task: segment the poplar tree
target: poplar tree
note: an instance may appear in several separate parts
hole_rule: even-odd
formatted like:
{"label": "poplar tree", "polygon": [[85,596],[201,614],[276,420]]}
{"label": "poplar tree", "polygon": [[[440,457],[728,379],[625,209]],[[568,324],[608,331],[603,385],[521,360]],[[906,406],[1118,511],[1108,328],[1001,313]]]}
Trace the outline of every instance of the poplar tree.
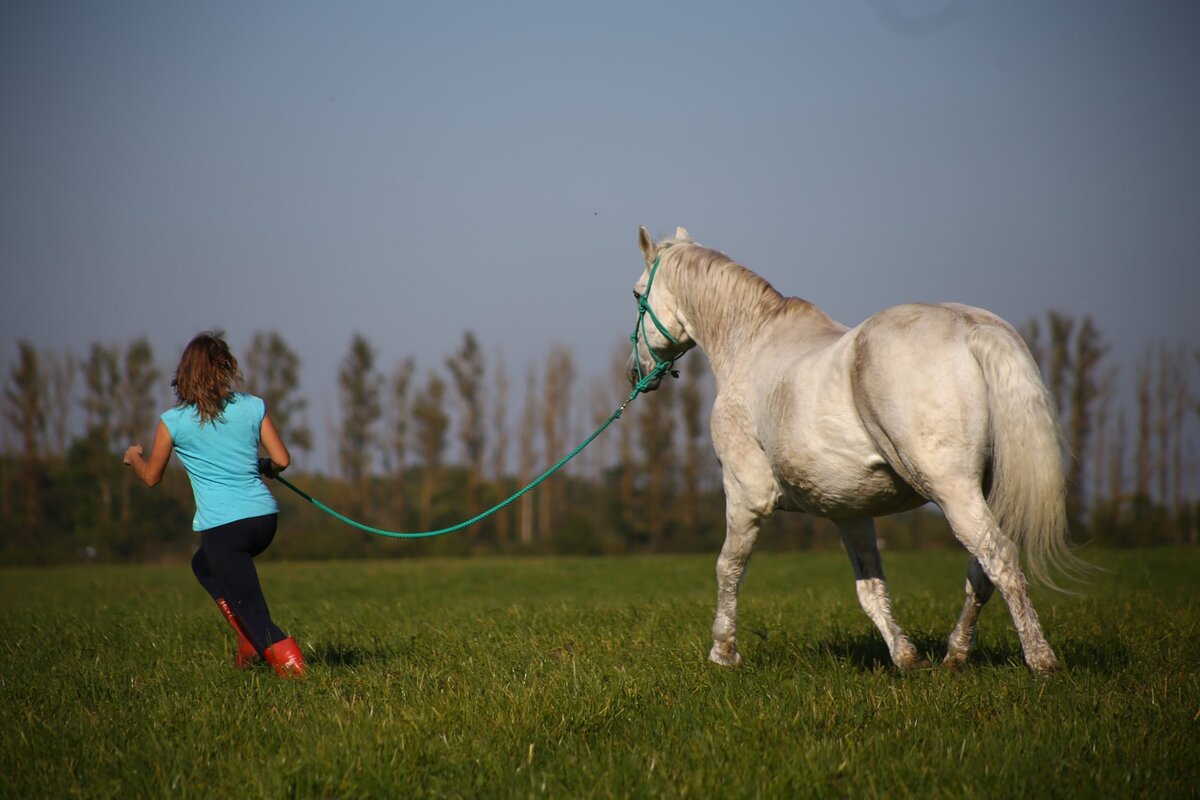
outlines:
{"label": "poplar tree", "polygon": [[394,468],[391,470],[394,476],[393,508],[400,526],[404,527],[407,508],[407,498],[406,471],[408,463],[410,403],[412,378],[415,371],[415,364],[412,357],[405,357],[392,372],[390,383],[391,419],[389,442],[390,455],[389,460],[394,459]]}
{"label": "poplar tree", "polygon": [[1105,372],[1098,385],[1096,398],[1095,431],[1095,441],[1092,451],[1092,474],[1091,478],[1093,507],[1105,496],[1116,508],[1120,501],[1120,494],[1106,491],[1110,485],[1106,470],[1109,463],[1109,452],[1114,446],[1110,436],[1112,404],[1115,400],[1117,367],[1110,367]]}
{"label": "poplar tree", "polygon": [[1173,429],[1172,460],[1173,483],[1172,492],[1172,512],[1176,519],[1180,516],[1184,501],[1182,489],[1185,468],[1183,456],[1186,418],[1191,401],[1189,382],[1189,372],[1188,355],[1185,345],[1181,344],[1176,347],[1173,355],[1174,367],[1174,383],[1170,399],[1172,407],[1172,425]]}
{"label": "poplar tree", "polygon": [[11,367],[4,391],[4,418],[16,433],[20,443],[20,456],[25,481],[25,534],[29,542],[34,542],[41,521],[40,490],[41,454],[47,421],[43,406],[46,382],[37,350],[29,341],[22,339],[18,341],[18,362]]}
{"label": "poplar tree", "polygon": [[96,481],[98,499],[97,522],[102,525],[112,520],[113,510],[112,454],[118,390],[120,386],[120,367],[119,352],[116,346],[93,342],[83,366],[84,394],[82,402],[85,417],[86,447],[88,471]]}
{"label": "poplar tree", "polygon": [[1067,381],[1071,366],[1070,339],[1075,324],[1073,319],[1059,312],[1051,310],[1048,314],[1048,320],[1050,332],[1048,376],[1048,387],[1055,402],[1057,412],[1061,418],[1065,418],[1067,409],[1065,404]]}
{"label": "poplar tree", "polygon": [[1118,505],[1125,493],[1125,477],[1127,442],[1127,434],[1125,412],[1124,406],[1118,408],[1117,413],[1115,431],[1115,440],[1109,456],[1108,467],[1108,491],[1109,495]]}
{"label": "poplar tree", "polygon": [[[498,500],[508,494],[506,475],[510,439],[508,413],[509,387],[506,367],[501,355],[495,357],[494,382],[494,394],[492,400],[491,472]],[[496,536],[499,542],[507,543],[510,537],[511,510],[507,507],[500,510],[494,515]]]}
{"label": "poplar tree", "polygon": [[[628,406],[624,412],[617,433],[618,506],[621,514],[621,524],[626,531],[632,530],[635,518],[635,478],[637,470],[634,452],[634,434],[643,411],[640,403],[635,402]],[[617,379],[628,385],[628,377],[627,367],[630,350],[628,340],[619,342],[613,354],[610,367]]]}
{"label": "poplar tree", "polygon": [[1068,519],[1077,524],[1083,521],[1084,468],[1093,428],[1093,407],[1097,394],[1096,369],[1109,348],[1103,341],[1090,316],[1085,316],[1076,334],[1074,352],[1069,361],[1071,372],[1069,444],[1070,457],[1067,474],[1067,507]]}
{"label": "poplar tree", "polygon": [[78,367],[75,355],[69,352],[61,354],[50,351],[45,354],[47,391],[48,425],[51,434],[49,440],[51,453],[58,458],[64,457],[68,446],[71,410]]}
{"label": "poplar tree", "polygon": [[[129,443],[142,442],[149,449],[152,440],[155,405],[154,385],[159,380],[160,372],[155,366],[152,347],[144,336],[132,341],[126,350],[123,363],[123,370],[116,395],[116,431],[123,446]],[[131,469],[122,472],[122,487],[120,511],[120,518],[126,536],[132,519],[132,504],[131,493],[134,478]],[[132,542],[126,541],[127,546],[132,546]]]}
{"label": "poplar tree", "polygon": [[675,389],[671,381],[665,379],[638,416],[638,438],[642,453],[642,470],[646,477],[646,492],[638,509],[645,519],[650,548],[658,552],[663,546],[669,520],[670,510],[673,505],[671,479],[678,461],[675,449]]}
{"label": "poplar tree", "polygon": [[1137,410],[1134,467],[1134,480],[1135,496],[1147,501],[1150,496],[1150,486],[1152,478],[1152,451],[1151,428],[1152,399],[1151,395],[1152,375],[1151,351],[1147,351],[1145,358],[1138,366],[1137,371],[1136,396]]}
{"label": "poplar tree", "polygon": [[338,449],[340,466],[344,477],[355,490],[361,510],[367,503],[366,481],[372,464],[372,455],[377,447],[378,435],[376,428],[381,414],[380,396],[382,379],[375,369],[375,351],[363,336],[355,334],[338,372],[342,417]]}
{"label": "poplar tree", "polygon": [[446,444],[446,434],[450,421],[445,409],[445,382],[432,370],[428,375],[425,385],[415,398],[413,405],[413,419],[415,426],[415,438],[423,469],[420,511],[420,523],[422,530],[429,530],[433,523],[433,502],[441,483],[442,462]]}
{"label": "poplar tree", "polygon": [[[526,374],[526,385],[518,438],[518,481],[523,485],[527,484],[532,477],[537,455],[537,428],[538,412],[537,370],[530,364]],[[518,533],[521,544],[527,546],[533,542],[535,507],[532,493],[527,493],[519,499],[518,520]],[[544,484],[540,490],[545,491]]]}
{"label": "poplar tree", "polygon": [[485,442],[484,415],[482,393],[485,370],[483,354],[473,333],[469,330],[464,333],[463,342],[455,353],[446,359],[446,366],[452,378],[459,408],[458,423],[458,434],[467,468],[466,503],[468,517],[474,517],[479,509],[478,497],[483,468]]}
{"label": "poplar tree", "polygon": [[[568,430],[572,385],[575,374],[573,358],[569,350],[560,346],[553,346],[548,354],[543,382],[542,433],[547,464],[564,452]],[[565,478],[565,471],[550,478],[539,487],[540,511],[539,537],[546,539],[550,537],[554,526],[560,516]]]}

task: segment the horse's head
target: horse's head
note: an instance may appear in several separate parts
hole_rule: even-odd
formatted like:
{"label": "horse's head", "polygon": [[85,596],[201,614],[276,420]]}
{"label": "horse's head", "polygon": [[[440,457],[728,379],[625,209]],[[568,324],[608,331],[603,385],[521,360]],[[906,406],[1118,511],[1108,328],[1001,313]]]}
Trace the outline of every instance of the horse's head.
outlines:
{"label": "horse's head", "polygon": [[639,227],[639,243],[647,265],[634,287],[633,293],[638,303],[638,319],[632,336],[633,348],[628,364],[628,372],[631,383],[648,391],[656,389],[674,361],[695,345],[667,280],[662,278],[662,265],[671,246],[690,239],[686,229],[678,227],[674,238],[656,244],[645,227]]}

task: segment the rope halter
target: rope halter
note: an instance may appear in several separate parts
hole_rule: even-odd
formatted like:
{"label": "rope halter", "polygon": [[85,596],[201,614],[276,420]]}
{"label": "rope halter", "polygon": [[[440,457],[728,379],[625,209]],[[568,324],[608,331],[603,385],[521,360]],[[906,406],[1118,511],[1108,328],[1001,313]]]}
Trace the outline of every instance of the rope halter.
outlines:
{"label": "rope halter", "polygon": [[[677,338],[670,333],[658,318],[650,306],[648,300],[657,270],[661,259],[660,255],[655,258],[649,272],[649,276],[645,290],[638,298],[638,317],[630,339],[634,347],[634,356],[638,377],[633,394],[644,392],[665,374],[671,371],[675,358],[664,359],[650,343],[646,335],[645,318],[649,316],[655,327],[671,344],[678,344]],[[649,373],[643,373],[641,360],[638,354],[639,336],[656,364]]]}

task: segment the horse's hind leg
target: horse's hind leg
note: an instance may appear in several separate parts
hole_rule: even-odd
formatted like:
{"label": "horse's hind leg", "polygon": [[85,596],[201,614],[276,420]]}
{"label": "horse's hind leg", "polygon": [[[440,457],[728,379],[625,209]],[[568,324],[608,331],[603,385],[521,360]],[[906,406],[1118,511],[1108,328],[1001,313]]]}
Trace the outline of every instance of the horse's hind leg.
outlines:
{"label": "horse's hind leg", "polygon": [[961,491],[953,500],[943,496],[935,498],[943,510],[956,536],[977,560],[986,576],[1000,592],[1008,606],[1021,642],[1026,662],[1032,671],[1041,674],[1050,674],[1058,668],[1058,659],[1046,640],[1036,613],[1027,593],[1027,583],[1020,567],[1018,551],[1014,542],[1000,530],[981,494],[975,489]]}
{"label": "horse's hind leg", "polygon": [[965,602],[958,621],[949,638],[947,653],[944,663],[947,667],[957,670],[965,663],[976,639],[976,626],[980,612],[992,595],[995,587],[984,571],[977,558],[973,556],[968,561],[965,591]]}
{"label": "horse's hind leg", "polygon": [[868,518],[835,521],[854,570],[857,594],[862,608],[880,631],[888,647],[893,662],[901,669],[913,669],[925,665],[915,647],[895,621],[892,615],[890,597],[887,589],[878,548],[873,519]]}

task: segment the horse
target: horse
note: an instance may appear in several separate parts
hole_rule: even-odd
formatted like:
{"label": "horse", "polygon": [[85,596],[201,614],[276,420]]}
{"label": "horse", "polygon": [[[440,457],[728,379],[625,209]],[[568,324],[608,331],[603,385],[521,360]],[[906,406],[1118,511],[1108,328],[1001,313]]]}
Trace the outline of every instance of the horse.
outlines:
{"label": "horse", "polygon": [[981,610],[997,587],[1011,613],[1028,667],[1036,674],[1051,674],[1060,667],[1028,596],[1020,551],[1034,579],[1057,590],[1054,574],[1078,577],[1087,565],[1069,550],[1060,431],[1053,401],[1025,342],[1010,324],[989,311],[957,303],[896,305],[849,329],[804,299],[783,296],[761,277],[720,252],[695,243],[684,228],[656,243],[642,226],[638,241],[647,266],[633,287],[641,311],[628,366],[631,380],[651,392],[682,353],[699,346],[710,362],[717,386],[711,414],[711,438],[722,469],[727,529],[716,567],[718,593],[709,660],[725,667],[741,663],[736,627],[738,591],[763,520],[777,510],[802,511],[834,522],[852,564],[859,603],[885,640],[892,662],[903,671],[928,665],[892,615],[873,519],[935,502],[968,554],[963,608],[948,640],[944,666],[958,671],[968,660]]}

